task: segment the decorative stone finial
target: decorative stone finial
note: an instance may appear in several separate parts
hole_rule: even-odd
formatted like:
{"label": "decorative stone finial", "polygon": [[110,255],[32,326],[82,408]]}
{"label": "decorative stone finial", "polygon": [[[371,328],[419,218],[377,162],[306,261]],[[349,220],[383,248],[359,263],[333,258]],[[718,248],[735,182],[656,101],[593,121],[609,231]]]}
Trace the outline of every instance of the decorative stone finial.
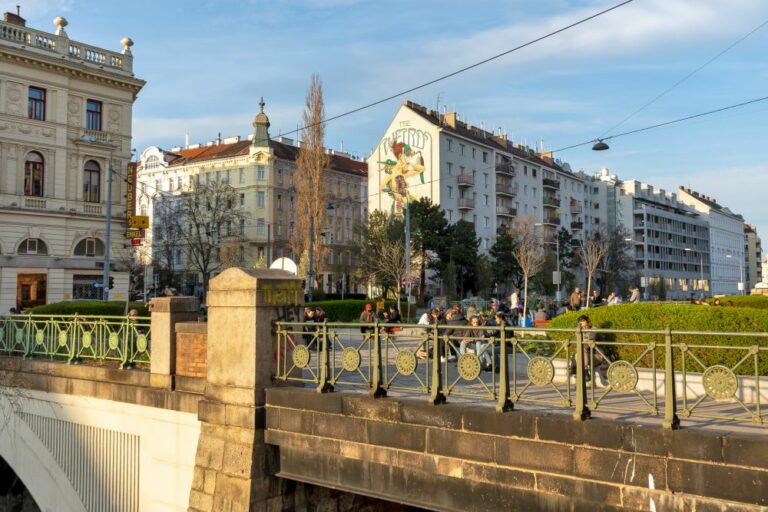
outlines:
{"label": "decorative stone finial", "polygon": [[263,95],[260,99],[259,105],[260,107],[260,112],[263,113],[264,113],[265,101],[264,103]]}
{"label": "decorative stone finial", "polygon": [[131,38],[125,37],[123,38],[122,38],[120,42],[123,47],[129,48],[133,46],[134,42]]}
{"label": "decorative stone finial", "polygon": [[58,16],[53,20],[53,24],[57,27],[56,31],[56,35],[66,35],[65,28],[68,24],[68,21],[63,16]]}

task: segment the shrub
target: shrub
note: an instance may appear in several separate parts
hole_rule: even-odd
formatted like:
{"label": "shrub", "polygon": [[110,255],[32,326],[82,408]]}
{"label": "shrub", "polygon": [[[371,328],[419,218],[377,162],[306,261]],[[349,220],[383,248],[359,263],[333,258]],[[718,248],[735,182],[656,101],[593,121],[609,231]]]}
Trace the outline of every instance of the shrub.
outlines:
{"label": "shrub", "polygon": [[[674,334],[675,331],[739,332],[768,333],[768,311],[760,309],[716,307],[682,304],[626,304],[617,306],[601,307],[564,314],[552,320],[549,326],[555,328],[576,328],[579,315],[587,313],[594,328],[637,330],[662,330],[669,326],[673,331],[673,344],[703,345],[712,346],[712,349],[692,349],[685,362],[688,371],[699,372],[704,370],[690,354],[694,355],[707,367],[716,364],[722,364],[732,368],[746,355],[746,351],[718,347],[749,347],[753,346],[768,347],[768,338],[753,336],[732,336],[727,335],[709,336]],[[640,343],[644,346],[616,346],[619,358],[634,362],[647,350],[649,342],[657,342],[655,354],[658,367],[664,365],[663,335],[623,334],[604,333],[598,335],[598,340],[626,343]],[[754,374],[754,363],[752,358],[748,358],[735,371],[741,374]],[[759,370],[761,375],[768,375],[768,353],[761,352],[759,358]],[[681,351],[675,348],[674,355],[677,370],[682,367]],[[565,339],[573,334],[550,332],[549,337],[553,339]],[[651,366],[651,352],[641,359],[640,366]]]}
{"label": "shrub", "polygon": [[[375,300],[340,300],[336,301],[316,301],[306,306],[320,307],[325,311],[327,321],[332,322],[357,322],[364,309],[365,305],[369,303],[373,305],[375,310]],[[386,305],[387,308],[395,302],[387,300]]]}
{"label": "shrub", "polygon": [[[84,316],[123,316],[125,313],[125,301],[111,301],[107,302],[95,300],[75,300],[46,304],[32,308],[29,312],[34,314],[57,315],[72,315],[76,314]],[[145,303],[130,303],[128,310],[137,309],[139,316],[150,316]]]}
{"label": "shrub", "polygon": [[[768,309],[768,296],[762,295],[737,295],[733,296],[727,296],[719,297],[721,305],[725,306],[728,301],[732,302],[734,307],[764,309]],[[709,299],[710,304],[714,303],[714,299]]]}

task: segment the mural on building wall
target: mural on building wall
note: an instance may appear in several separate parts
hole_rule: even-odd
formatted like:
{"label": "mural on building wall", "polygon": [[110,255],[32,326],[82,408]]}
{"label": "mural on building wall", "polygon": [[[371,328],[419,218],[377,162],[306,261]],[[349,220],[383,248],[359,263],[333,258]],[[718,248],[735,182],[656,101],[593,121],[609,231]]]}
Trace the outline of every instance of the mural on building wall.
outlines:
{"label": "mural on building wall", "polygon": [[428,158],[431,147],[431,135],[423,131],[410,128],[394,130],[390,136],[383,139],[378,148],[378,154],[379,174],[385,174],[379,186],[381,192],[387,194],[392,201],[391,213],[398,216],[402,215],[405,207],[409,201],[417,199],[412,190],[413,186],[426,183],[425,175],[427,170],[425,163],[425,154]]}

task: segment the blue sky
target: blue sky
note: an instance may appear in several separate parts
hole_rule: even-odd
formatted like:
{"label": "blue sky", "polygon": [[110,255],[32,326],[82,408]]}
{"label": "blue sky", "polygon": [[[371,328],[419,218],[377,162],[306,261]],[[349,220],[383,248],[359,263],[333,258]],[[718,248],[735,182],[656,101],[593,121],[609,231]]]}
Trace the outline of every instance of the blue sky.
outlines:
{"label": "blue sky", "polygon": [[[73,39],[117,50],[121,36],[134,38],[135,73],[148,82],[134,106],[134,146],[140,151],[148,145],[183,145],[186,130],[192,142],[203,142],[221,136],[248,134],[262,94],[265,98],[273,136],[297,127],[310,74],[318,71],[324,83],[329,116],[404,89],[536,37],[613,4],[603,0],[467,1],[257,0],[182,1],[0,0],[3,10],[13,10],[18,2],[30,26],[53,31],[52,18],[63,14],[70,23],[66,30]],[[768,3],[762,0],[639,0],[589,23],[484,66],[412,94],[410,99],[432,107],[438,99],[474,124],[504,128],[515,140],[533,145],[542,140],[546,149],[554,149],[597,137],[647,101],[768,18]],[[755,224],[768,241],[768,166],[764,151],[768,134],[768,101],[741,109],[613,141],[610,151],[596,153],[586,146],[558,154],[576,170],[596,171],[605,166],[622,178],[642,180],[672,190],[683,184],[710,195]],[[617,130],[624,131],[768,95],[768,27],[763,28]],[[327,146],[344,149],[364,157],[374,147],[402,100],[396,100],[327,125]]]}

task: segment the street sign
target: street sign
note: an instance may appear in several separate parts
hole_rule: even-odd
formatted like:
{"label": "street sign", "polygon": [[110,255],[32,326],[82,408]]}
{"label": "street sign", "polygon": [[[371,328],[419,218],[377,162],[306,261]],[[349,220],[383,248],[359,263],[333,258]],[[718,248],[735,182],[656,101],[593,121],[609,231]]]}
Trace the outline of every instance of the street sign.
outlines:
{"label": "street sign", "polygon": [[129,228],[144,229],[149,228],[149,216],[132,216],[129,220]]}
{"label": "street sign", "polygon": [[561,273],[558,271],[553,271],[553,275],[552,280],[554,285],[558,285],[561,284]]}
{"label": "street sign", "polygon": [[131,241],[131,246],[140,246],[142,243],[142,239],[140,238],[132,238]]}
{"label": "street sign", "polygon": [[143,238],[143,234],[141,229],[127,229],[125,233],[125,238],[131,239],[134,238]]}
{"label": "street sign", "polygon": [[94,282],[92,286],[95,288],[102,288],[104,287],[102,283],[100,282]]}

